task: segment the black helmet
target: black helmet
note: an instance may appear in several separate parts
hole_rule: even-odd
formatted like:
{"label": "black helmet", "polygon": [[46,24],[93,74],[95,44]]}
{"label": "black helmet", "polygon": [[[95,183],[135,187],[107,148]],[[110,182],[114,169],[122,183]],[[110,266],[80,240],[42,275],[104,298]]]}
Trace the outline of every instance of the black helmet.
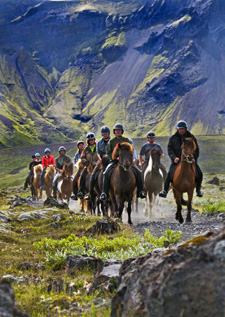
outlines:
{"label": "black helmet", "polygon": [[90,132],[88,134],[87,132],[86,138],[87,140],[94,139],[95,138],[95,134]]}
{"label": "black helmet", "polygon": [[82,141],[78,141],[77,143],[77,147],[79,147],[79,144],[83,144],[84,146],[84,142]]}
{"label": "black helmet", "polygon": [[60,146],[58,149],[58,152],[62,151],[66,151],[66,148],[64,146]]}
{"label": "black helmet", "polygon": [[103,126],[101,129],[101,135],[108,134],[109,133],[110,135],[110,130],[108,126]]}
{"label": "black helmet", "polygon": [[149,131],[147,135],[147,139],[149,137],[154,137],[155,139],[155,133],[153,131]]}
{"label": "black helmet", "polygon": [[183,120],[181,120],[177,122],[177,128],[176,126],[177,129],[182,128],[187,128],[187,123]]}
{"label": "black helmet", "polygon": [[116,123],[113,128],[114,135],[115,133],[115,129],[121,129],[122,131],[122,135],[124,131],[124,128],[122,124],[120,123]]}

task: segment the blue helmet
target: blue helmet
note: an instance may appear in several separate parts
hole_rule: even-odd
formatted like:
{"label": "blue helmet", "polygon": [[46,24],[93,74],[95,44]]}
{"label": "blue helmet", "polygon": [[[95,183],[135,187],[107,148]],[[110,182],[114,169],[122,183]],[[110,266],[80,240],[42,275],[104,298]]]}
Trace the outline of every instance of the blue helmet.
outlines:
{"label": "blue helmet", "polygon": [[109,133],[110,135],[110,130],[108,126],[103,126],[101,129],[101,135],[108,134]]}
{"label": "blue helmet", "polygon": [[51,152],[49,148],[46,148],[44,151],[44,153],[49,152]]}
{"label": "blue helmet", "polygon": [[35,157],[38,156],[40,157],[40,154],[39,153],[35,153]]}
{"label": "blue helmet", "polygon": [[87,132],[86,138],[87,140],[94,139],[95,138],[95,134],[90,132],[88,134]]}
{"label": "blue helmet", "polygon": [[176,126],[177,129],[182,128],[187,128],[187,123],[183,120],[181,120],[177,122],[177,128]]}
{"label": "blue helmet", "polygon": [[133,141],[130,137],[129,140],[132,145],[133,143]]}
{"label": "blue helmet", "polygon": [[155,139],[155,133],[153,131],[149,131],[147,134],[147,138],[150,137],[154,137]]}

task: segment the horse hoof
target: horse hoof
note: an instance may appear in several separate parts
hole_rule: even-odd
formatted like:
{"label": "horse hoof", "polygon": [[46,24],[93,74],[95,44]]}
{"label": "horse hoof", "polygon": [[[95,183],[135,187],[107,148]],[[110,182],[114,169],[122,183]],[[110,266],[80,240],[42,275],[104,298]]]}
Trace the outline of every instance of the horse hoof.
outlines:
{"label": "horse hoof", "polygon": [[181,225],[184,221],[184,219],[182,218],[181,219],[180,217],[179,222]]}
{"label": "horse hoof", "polygon": [[176,212],[175,219],[178,220],[179,220],[178,214]]}
{"label": "horse hoof", "polygon": [[192,224],[192,220],[187,218],[186,219],[186,224],[190,224],[188,225]]}

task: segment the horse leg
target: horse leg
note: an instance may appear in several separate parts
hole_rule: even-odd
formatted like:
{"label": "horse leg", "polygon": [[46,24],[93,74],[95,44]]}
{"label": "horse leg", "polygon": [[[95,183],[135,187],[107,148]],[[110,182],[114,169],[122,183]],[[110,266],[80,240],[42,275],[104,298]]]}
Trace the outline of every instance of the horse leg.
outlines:
{"label": "horse leg", "polygon": [[127,211],[128,215],[128,224],[131,225],[133,224],[131,220],[131,208],[132,200],[129,200],[128,205]]}
{"label": "horse leg", "polygon": [[187,224],[189,222],[192,222],[191,217],[192,202],[193,194],[193,190],[189,192],[188,193],[188,199],[187,208],[188,210],[186,220]]}
{"label": "horse leg", "polygon": [[181,199],[181,203],[183,206],[187,206],[188,204],[188,203],[185,199],[184,201],[183,195],[182,193]]}
{"label": "horse leg", "polygon": [[174,189],[174,194],[177,206],[177,210],[176,214],[175,219],[179,221],[179,223],[183,223],[184,222],[181,212],[182,208],[181,201],[181,194],[179,193],[175,190]]}

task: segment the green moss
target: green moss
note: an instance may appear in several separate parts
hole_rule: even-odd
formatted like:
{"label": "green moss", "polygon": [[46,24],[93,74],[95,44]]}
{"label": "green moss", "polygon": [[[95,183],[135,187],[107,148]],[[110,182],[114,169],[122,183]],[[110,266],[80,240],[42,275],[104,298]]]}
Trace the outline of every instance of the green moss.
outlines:
{"label": "green moss", "polygon": [[109,48],[113,46],[124,46],[126,43],[125,32],[120,32],[122,33],[118,34],[115,32],[111,32],[113,33],[109,34],[105,42],[102,47],[102,49]]}

